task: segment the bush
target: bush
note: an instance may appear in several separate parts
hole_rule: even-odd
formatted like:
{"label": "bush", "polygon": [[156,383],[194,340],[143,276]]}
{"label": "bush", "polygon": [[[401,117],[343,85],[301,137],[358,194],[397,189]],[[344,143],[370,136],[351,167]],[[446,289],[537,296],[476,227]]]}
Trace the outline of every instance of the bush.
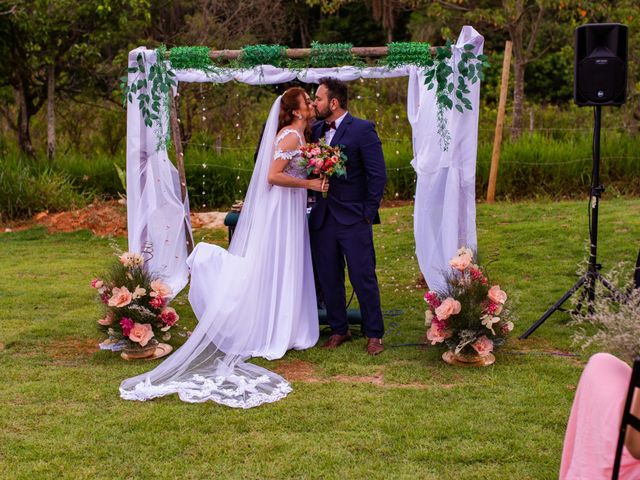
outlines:
{"label": "bush", "polygon": [[42,210],[59,211],[81,206],[87,203],[85,196],[76,192],[67,176],[48,168],[40,169],[32,167],[24,161],[13,158],[2,158],[0,162],[0,221],[4,221],[28,217]]}

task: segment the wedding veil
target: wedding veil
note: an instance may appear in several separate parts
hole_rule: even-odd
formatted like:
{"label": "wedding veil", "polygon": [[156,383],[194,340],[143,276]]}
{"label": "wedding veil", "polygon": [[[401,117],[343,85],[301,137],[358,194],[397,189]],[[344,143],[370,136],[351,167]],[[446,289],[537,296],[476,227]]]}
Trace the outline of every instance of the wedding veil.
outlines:
{"label": "wedding veil", "polygon": [[[259,318],[253,319],[251,313],[269,305],[257,297],[250,302],[242,301],[250,291],[270,273],[267,267],[262,279],[254,274],[261,270],[260,262],[269,262],[269,248],[274,247],[266,239],[273,237],[273,228],[268,219],[277,205],[267,180],[268,172],[273,158],[275,137],[278,130],[281,97],[277,97],[271,108],[260,144],[259,151],[240,217],[228,251],[213,245],[199,243],[188,259],[191,270],[191,282],[189,298],[199,323],[185,344],[152,371],[123,381],[120,387],[121,397],[128,400],[147,400],[177,392],[181,400],[188,402],[200,402],[211,400],[231,407],[248,408],[281,399],[291,391],[290,385],[279,375],[245,361],[261,340],[268,337],[268,332],[262,332]],[[231,305],[235,310],[230,314]]]}

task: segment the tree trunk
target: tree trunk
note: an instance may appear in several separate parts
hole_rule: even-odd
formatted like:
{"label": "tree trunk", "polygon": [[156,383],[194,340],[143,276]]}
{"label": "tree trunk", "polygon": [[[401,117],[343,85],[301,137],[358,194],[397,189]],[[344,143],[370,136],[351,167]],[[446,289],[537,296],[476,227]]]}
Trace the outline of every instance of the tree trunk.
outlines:
{"label": "tree trunk", "polygon": [[30,117],[27,104],[25,86],[23,82],[18,82],[18,88],[15,92],[15,99],[18,106],[18,141],[21,152],[32,157],[35,157],[35,153],[30,136],[29,123],[30,125]]}
{"label": "tree trunk", "polygon": [[48,66],[47,91],[47,157],[49,161],[53,161],[55,155],[56,141],[54,101],[55,95],[55,66],[52,64]]}
{"label": "tree trunk", "polygon": [[513,107],[511,134],[512,141],[519,138],[523,129],[523,119],[525,95],[524,91],[525,71],[526,66],[522,59],[516,58],[514,65],[514,84]]}

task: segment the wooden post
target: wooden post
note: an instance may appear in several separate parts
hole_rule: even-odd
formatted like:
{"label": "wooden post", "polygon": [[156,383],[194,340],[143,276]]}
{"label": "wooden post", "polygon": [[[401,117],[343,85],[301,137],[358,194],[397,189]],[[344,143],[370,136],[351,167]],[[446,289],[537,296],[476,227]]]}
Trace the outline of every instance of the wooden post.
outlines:
{"label": "wooden post", "polygon": [[493,203],[495,198],[495,194],[499,161],[500,155],[506,104],[510,67],[512,52],[512,41],[506,41],[502,71],[500,93],[496,124],[489,179],[487,195],[487,203]]}
{"label": "wooden post", "polygon": [[[179,175],[179,178],[181,190],[181,198],[184,205],[187,196],[186,177],[184,165],[184,157],[181,140],[179,126],[177,111],[177,101],[178,95],[176,90],[176,96],[172,98],[169,98],[170,104],[170,125],[172,136],[172,140],[174,144],[176,155],[176,164]],[[185,229],[187,248],[189,255],[193,250],[193,240],[188,227],[190,223],[186,218],[185,221]]]}

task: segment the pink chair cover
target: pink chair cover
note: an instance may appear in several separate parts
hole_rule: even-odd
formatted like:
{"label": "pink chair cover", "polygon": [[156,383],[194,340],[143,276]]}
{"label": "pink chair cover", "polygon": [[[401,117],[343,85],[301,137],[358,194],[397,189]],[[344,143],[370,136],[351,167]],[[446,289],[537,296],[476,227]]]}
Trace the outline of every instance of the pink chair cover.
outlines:
{"label": "pink chair cover", "polygon": [[[580,379],[573,404],[565,436],[559,480],[603,480],[611,477],[622,413],[631,375],[631,369],[627,364],[610,354],[599,353],[591,357]],[[619,479],[640,479],[640,460],[634,459],[625,447],[623,452]]]}

